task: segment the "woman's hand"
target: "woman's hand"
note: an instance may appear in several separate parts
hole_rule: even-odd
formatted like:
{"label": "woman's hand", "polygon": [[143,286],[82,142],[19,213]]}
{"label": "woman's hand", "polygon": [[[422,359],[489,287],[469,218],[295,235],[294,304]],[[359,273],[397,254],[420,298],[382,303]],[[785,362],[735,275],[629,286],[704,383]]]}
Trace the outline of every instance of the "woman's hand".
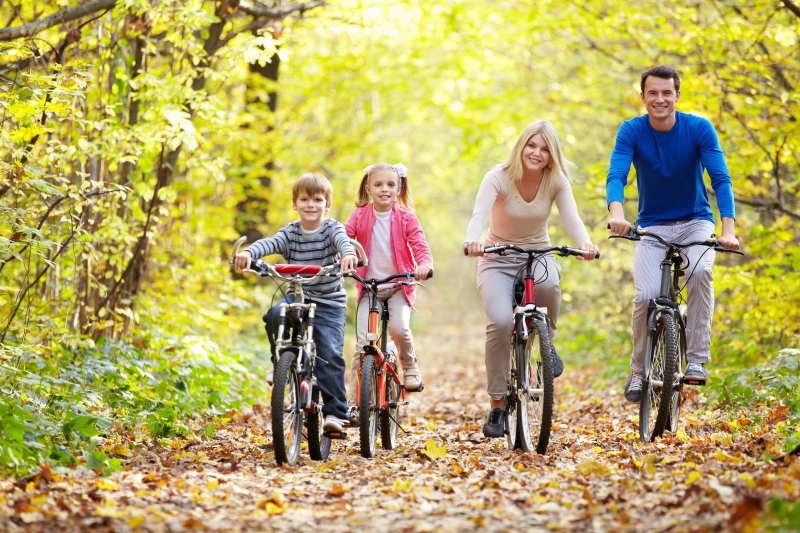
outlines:
{"label": "woman's hand", "polygon": [[235,256],[234,264],[236,268],[241,270],[248,269],[250,265],[252,258],[252,254],[248,251],[243,251]]}
{"label": "woman's hand", "polygon": [[463,249],[467,250],[469,256],[479,257],[484,255],[483,251],[485,246],[483,242],[473,241],[475,242],[467,242],[462,245]]}
{"label": "woman's hand", "polygon": [[416,280],[421,281],[426,279],[429,274],[431,270],[430,268],[423,266],[417,266],[414,271],[414,276]]}
{"label": "woman's hand", "polygon": [[580,246],[581,250],[585,251],[592,252],[591,254],[585,254],[580,256],[576,256],[577,260],[591,261],[595,259],[596,256],[600,249],[595,245],[591,243],[585,243]]}

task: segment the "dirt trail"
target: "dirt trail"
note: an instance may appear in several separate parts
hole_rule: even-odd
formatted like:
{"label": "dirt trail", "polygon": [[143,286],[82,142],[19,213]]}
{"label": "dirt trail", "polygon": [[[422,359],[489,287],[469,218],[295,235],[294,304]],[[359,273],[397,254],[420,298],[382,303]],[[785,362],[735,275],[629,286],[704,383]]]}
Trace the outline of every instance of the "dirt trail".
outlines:
{"label": "dirt trail", "polygon": [[[758,459],[763,453],[774,453],[772,426],[763,421],[760,427],[745,413],[733,424],[723,422],[723,414],[704,411],[699,395],[686,407],[683,432],[645,446],[637,440],[636,409],[621,400],[621,383],[603,381],[598,368],[568,369],[557,381],[554,431],[547,454],[541,456],[509,451],[504,440],[483,439],[480,430],[488,405],[483,389],[482,337],[479,330],[470,337],[418,335],[421,354],[436,348],[436,361],[422,361],[427,383],[425,391],[412,397],[403,423],[411,434],[401,436],[401,447],[368,460],[357,455],[358,433],[351,430],[349,441],[337,442],[327,462],[314,463],[306,458],[294,469],[276,467],[270,445],[269,421],[264,411],[238,415],[217,430],[217,437],[202,442],[174,441],[171,446],[135,447],[124,461],[126,470],[105,478],[90,474],[53,477],[46,472],[16,485],[11,479],[0,482],[0,531],[330,531],[462,531],[480,528],[487,531],[720,531],[757,530],[767,497],[800,498],[800,463],[765,462]],[[433,459],[421,453],[429,444],[446,457]],[[732,436],[732,426],[743,426]]]}

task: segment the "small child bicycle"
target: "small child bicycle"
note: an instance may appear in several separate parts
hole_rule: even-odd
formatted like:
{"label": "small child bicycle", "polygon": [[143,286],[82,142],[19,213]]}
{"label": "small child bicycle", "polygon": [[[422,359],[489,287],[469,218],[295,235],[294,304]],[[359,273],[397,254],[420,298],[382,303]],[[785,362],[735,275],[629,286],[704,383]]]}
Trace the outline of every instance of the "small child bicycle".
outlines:
{"label": "small child bicycle", "polygon": [[[312,460],[326,460],[330,452],[332,439],[348,438],[345,432],[333,434],[323,431],[322,402],[316,378],[317,357],[313,337],[316,303],[306,301],[302,285],[313,283],[323,276],[341,276],[338,263],[325,266],[318,265],[280,264],[271,265],[261,260],[251,260],[249,268],[242,271],[255,273],[260,276],[293,283],[294,303],[281,303],[278,328],[275,342],[276,352],[271,402],[271,421],[275,459],[279,466],[283,463],[293,466],[298,462],[303,432],[305,426],[309,454]],[[234,254],[230,257],[232,263],[246,237],[236,240]],[[364,257],[363,249],[356,241],[351,242]]]}
{"label": "small child bicycle", "polygon": [[[378,286],[400,279],[405,279],[401,284],[415,284],[412,272],[395,274],[384,279],[364,279],[354,273],[344,274],[362,283],[365,291],[369,293],[369,307],[368,330],[366,336],[368,344],[362,347],[358,360],[355,389],[355,403],[359,413],[360,452],[363,457],[370,458],[375,456],[377,447],[377,433],[380,426],[382,447],[390,451],[396,446],[401,414],[401,406],[405,405],[405,390],[397,373],[397,355],[387,349],[389,332],[389,311],[387,306],[380,304],[378,296]],[[430,279],[433,274],[432,270],[426,279]],[[413,392],[421,391],[422,387]],[[378,327],[380,320],[380,334]]]}

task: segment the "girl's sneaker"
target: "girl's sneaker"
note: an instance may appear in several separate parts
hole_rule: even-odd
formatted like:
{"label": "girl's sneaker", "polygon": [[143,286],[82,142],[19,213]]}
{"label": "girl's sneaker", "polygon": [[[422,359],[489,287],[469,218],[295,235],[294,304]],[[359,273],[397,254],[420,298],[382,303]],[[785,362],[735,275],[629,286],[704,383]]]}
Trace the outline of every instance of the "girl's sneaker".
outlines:
{"label": "girl's sneaker", "polygon": [[404,367],[403,386],[405,390],[409,392],[420,391],[424,388],[424,383],[421,377],[418,365],[415,362],[413,365],[407,368]]}
{"label": "girl's sneaker", "polygon": [[358,407],[354,405],[349,405],[347,413],[348,419],[351,426],[358,427],[360,423],[359,418],[359,414]]}

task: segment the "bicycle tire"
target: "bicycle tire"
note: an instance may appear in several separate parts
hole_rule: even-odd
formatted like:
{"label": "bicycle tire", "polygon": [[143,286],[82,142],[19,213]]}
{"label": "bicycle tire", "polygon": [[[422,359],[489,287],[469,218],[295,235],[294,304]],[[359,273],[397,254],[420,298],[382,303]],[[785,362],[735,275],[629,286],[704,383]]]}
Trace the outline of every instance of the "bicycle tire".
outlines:
{"label": "bicycle tire", "polygon": [[517,431],[517,409],[518,403],[517,399],[518,379],[519,375],[517,349],[518,344],[516,339],[521,338],[521,330],[516,326],[512,337],[512,343],[510,353],[510,369],[507,384],[506,404],[505,413],[505,430],[509,449],[513,450],[521,448]]}
{"label": "bicycle tire", "polygon": [[374,457],[376,453],[377,441],[379,405],[378,398],[378,377],[375,365],[375,356],[370,354],[363,357],[361,361],[359,408],[359,418],[360,452],[363,457],[368,458]]}
{"label": "bicycle tire", "polygon": [[[685,332],[686,316],[686,311],[684,306],[681,307],[681,322],[677,328],[677,346],[678,352],[676,358],[676,365],[675,374],[684,377],[688,363],[686,347],[686,336]],[[680,411],[683,401],[684,383],[678,383],[676,389],[673,393],[667,424],[667,427],[672,434],[676,434],[679,428],[679,421]]]}
{"label": "bicycle tire", "polygon": [[[387,404],[396,403],[394,408],[390,407],[385,410],[380,412],[380,427],[382,448],[390,450],[397,446],[398,431],[401,413],[400,396],[401,386],[389,372],[386,377],[386,400]],[[391,364],[392,369],[397,372],[396,364]]]}
{"label": "bicycle tire", "polygon": [[271,421],[275,459],[279,466],[284,463],[293,466],[298,462],[302,437],[303,415],[300,405],[300,377],[295,367],[296,353],[289,351],[284,351],[281,355],[275,368],[271,402]]}
{"label": "bicycle tire", "polygon": [[[677,336],[674,319],[668,312],[663,312],[659,315],[650,353],[647,356],[640,406],[640,439],[643,443],[650,442],[663,434],[669,416],[671,400],[673,395],[673,388],[677,350]],[[650,381],[661,381],[664,386],[653,386]]]}
{"label": "bicycle tire", "polygon": [[[520,365],[523,370],[525,378],[521,383],[517,413],[518,427],[517,432],[519,436],[520,446],[525,452],[542,454],[546,453],[551,432],[554,397],[554,365],[552,349],[546,324],[542,321],[534,319],[530,322],[528,339],[523,343],[519,343]],[[531,390],[542,391],[535,393]]]}
{"label": "bicycle tire", "polygon": [[319,405],[318,410],[314,413],[306,413],[306,424],[308,448],[310,459],[317,461],[323,461],[327,459],[330,453],[332,444],[330,437],[324,436],[323,425],[323,415],[321,409],[320,393],[319,388],[315,386],[312,392],[312,401]]}

